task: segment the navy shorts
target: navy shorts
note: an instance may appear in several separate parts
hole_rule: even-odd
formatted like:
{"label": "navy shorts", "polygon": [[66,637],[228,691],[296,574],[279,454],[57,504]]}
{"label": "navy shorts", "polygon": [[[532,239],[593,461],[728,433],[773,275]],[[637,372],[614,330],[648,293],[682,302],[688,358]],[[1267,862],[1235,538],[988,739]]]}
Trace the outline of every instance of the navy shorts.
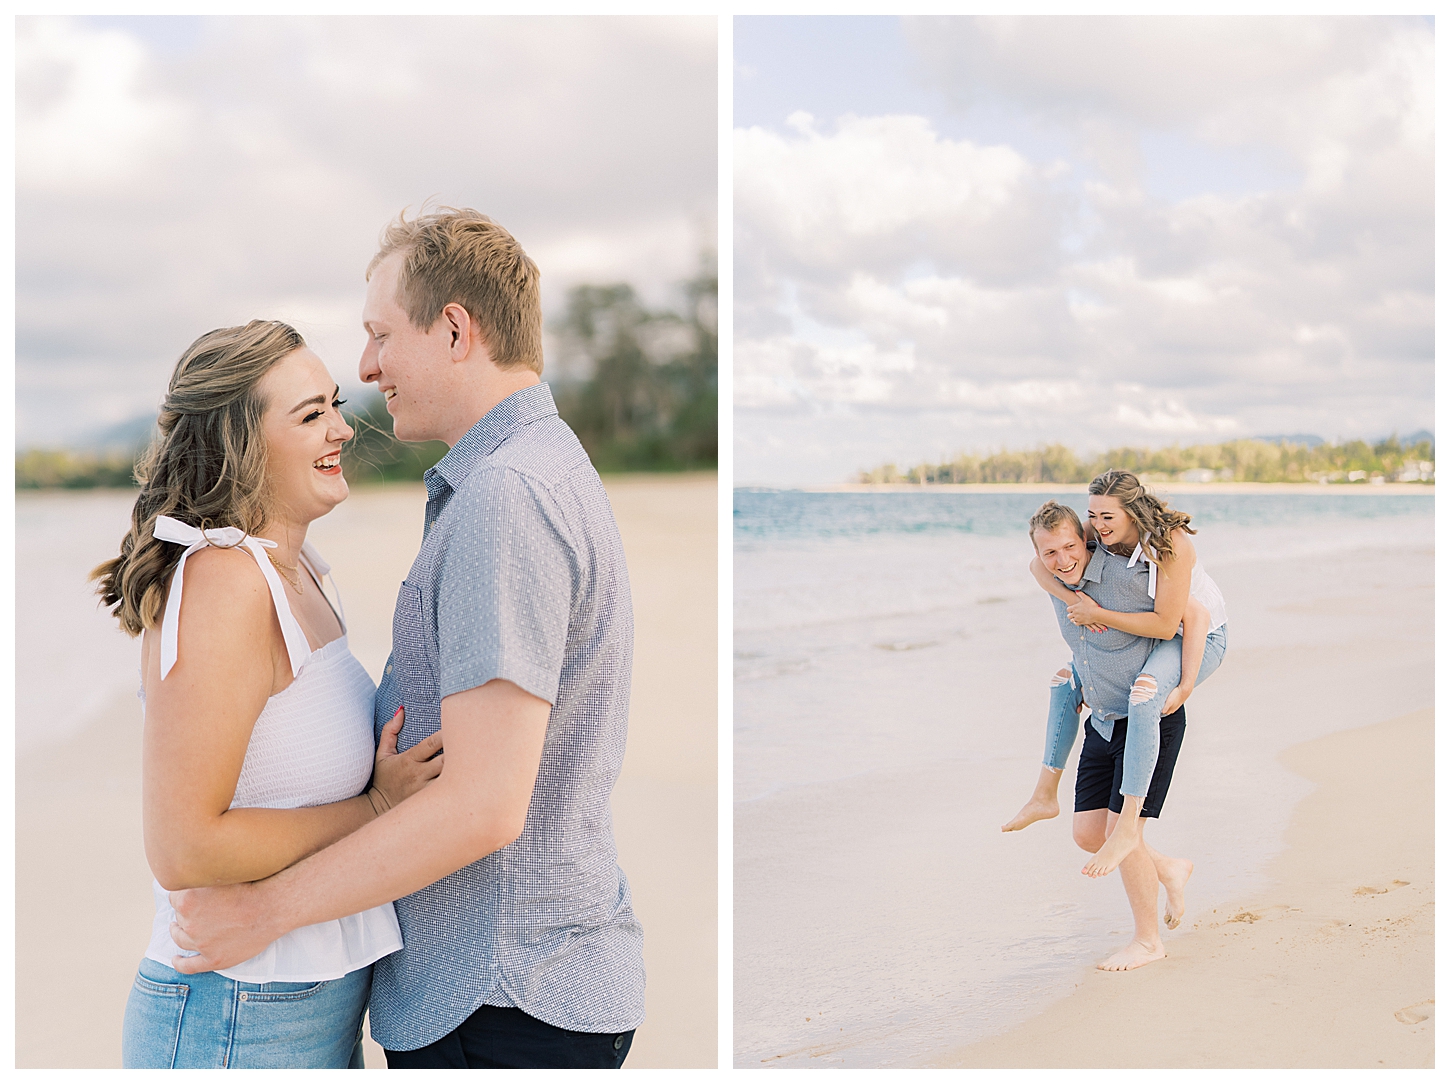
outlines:
{"label": "navy shorts", "polygon": [[[1086,733],[1079,759],[1075,793],[1075,813],[1107,808],[1114,813],[1122,813],[1123,799],[1121,791],[1127,724],[1124,718],[1114,724],[1112,741],[1104,740],[1091,724],[1084,727]],[[1160,719],[1160,744],[1158,758],[1140,816],[1156,818],[1160,815],[1170,784],[1186,726],[1185,708],[1181,705],[1175,712]]]}
{"label": "navy shorts", "polygon": [[620,1033],[586,1033],[557,1028],[512,1007],[482,1006],[443,1038],[414,1051],[385,1050],[389,1069],[468,1068],[621,1068],[632,1044],[633,1030]]}

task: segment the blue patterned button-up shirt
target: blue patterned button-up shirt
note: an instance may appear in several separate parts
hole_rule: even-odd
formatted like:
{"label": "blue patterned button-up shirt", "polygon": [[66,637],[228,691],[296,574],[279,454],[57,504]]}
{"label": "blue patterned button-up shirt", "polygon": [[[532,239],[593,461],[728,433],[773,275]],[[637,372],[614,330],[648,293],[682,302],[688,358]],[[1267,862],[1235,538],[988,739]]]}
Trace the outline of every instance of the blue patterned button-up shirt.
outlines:
{"label": "blue patterned button-up shirt", "polygon": [[623,1032],[643,1019],[642,930],[633,913],[628,884],[616,861],[609,798],[624,757],[633,641],[632,611],[622,545],[602,483],[574,434],[559,417],[546,384],[518,391],[492,409],[425,475],[428,497],[423,544],[396,601],[391,655],[375,703],[375,732],[405,706],[401,750],[440,729],[442,697],[503,678],[552,704],[538,775],[522,835],[514,843],[395,903],[405,948],[375,964],[370,1010],[371,1035],[387,1049],[414,1050],[446,1035],[482,1005],[513,1006],[551,1025],[579,1032]]}
{"label": "blue patterned button-up shirt", "polygon": [[[1141,672],[1149,654],[1159,641],[1110,628],[1099,634],[1071,623],[1066,605],[1055,596],[1051,596],[1063,637],[1071,648],[1082,699],[1091,709],[1090,723],[1106,741],[1112,739],[1114,720],[1127,718],[1131,686]],[[1127,560],[1097,544],[1078,584],[1067,587],[1084,591],[1103,608],[1124,613],[1153,611],[1154,603],[1148,592],[1149,570],[1147,561],[1140,561],[1130,569]]]}

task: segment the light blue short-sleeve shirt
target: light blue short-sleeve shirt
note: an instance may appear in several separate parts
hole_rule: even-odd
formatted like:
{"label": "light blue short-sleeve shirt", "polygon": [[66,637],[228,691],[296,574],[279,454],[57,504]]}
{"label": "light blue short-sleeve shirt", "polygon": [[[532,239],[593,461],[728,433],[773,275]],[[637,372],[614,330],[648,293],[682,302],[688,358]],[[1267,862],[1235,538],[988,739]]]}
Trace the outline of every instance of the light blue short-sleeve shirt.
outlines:
{"label": "light blue short-sleeve shirt", "polygon": [[[1073,653],[1074,669],[1082,684],[1081,693],[1084,701],[1091,709],[1090,723],[1105,740],[1111,740],[1115,720],[1127,717],[1131,687],[1158,641],[1110,628],[1097,633],[1071,623],[1065,603],[1050,595],[1063,637]],[[1085,592],[1105,609],[1126,613],[1153,611],[1154,602],[1148,591],[1149,572],[1146,560],[1129,567],[1128,560],[1096,544],[1079,584],[1067,587]]]}
{"label": "light blue short-sleeve shirt", "polygon": [[557,1027],[583,1032],[621,1032],[643,1020],[642,930],[632,910],[628,884],[616,861],[609,797],[624,756],[633,637],[632,610],[621,541],[601,481],[573,433],[557,414],[548,386],[541,383],[515,393],[493,408],[425,477],[429,495],[423,544],[397,599],[393,647],[375,703],[375,731],[406,707],[400,750],[439,730],[442,698],[498,679],[508,680],[552,704],[540,767],[522,835],[514,843],[395,903],[405,948],[375,964],[370,1014],[372,1036],[387,1049],[414,1050],[446,1035],[482,1005],[512,1006]]}

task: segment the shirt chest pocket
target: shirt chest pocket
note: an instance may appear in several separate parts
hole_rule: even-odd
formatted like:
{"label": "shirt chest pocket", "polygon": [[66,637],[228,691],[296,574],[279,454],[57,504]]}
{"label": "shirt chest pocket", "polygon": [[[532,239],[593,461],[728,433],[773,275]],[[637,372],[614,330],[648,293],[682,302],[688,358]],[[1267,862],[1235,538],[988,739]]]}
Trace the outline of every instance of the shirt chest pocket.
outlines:
{"label": "shirt chest pocket", "polygon": [[405,580],[400,587],[395,610],[393,628],[392,679],[399,693],[406,714],[404,728],[399,740],[399,749],[409,746],[438,730],[440,722],[437,640],[430,608],[426,604],[422,588]]}

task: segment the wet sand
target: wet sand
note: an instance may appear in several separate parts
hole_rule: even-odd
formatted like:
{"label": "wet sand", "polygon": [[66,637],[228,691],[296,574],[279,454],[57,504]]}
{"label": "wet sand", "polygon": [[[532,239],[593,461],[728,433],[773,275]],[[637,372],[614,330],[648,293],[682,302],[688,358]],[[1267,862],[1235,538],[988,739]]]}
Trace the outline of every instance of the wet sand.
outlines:
{"label": "wet sand", "polygon": [[960,1067],[1233,1068],[1431,1068],[1434,1064],[1433,712],[1428,709],[1386,722],[1332,735],[1291,748],[1279,759],[1317,788],[1295,810],[1284,853],[1271,866],[1271,885],[1262,892],[1199,917],[1189,934],[1173,941],[1167,958],[1126,974],[1086,970],[1071,995],[1011,1032],[956,1050],[937,1064]]}
{"label": "wet sand", "polygon": [[[646,929],[647,1020],[638,1032],[627,1064],[633,1067],[714,1067],[716,1060],[716,479],[711,475],[615,478],[606,481],[629,560],[636,620],[635,663],[628,752],[613,798],[617,842],[638,913]],[[140,707],[132,691],[107,693],[85,724],[64,738],[22,744],[16,771],[16,1066],[22,1068],[119,1068],[121,1020],[126,997],[150,930],[152,903],[140,828]],[[311,538],[332,564],[347,607],[351,648],[376,679],[386,659],[395,592],[416,551],[424,502],[422,486],[359,490],[334,513],[314,526]],[[106,534],[97,554],[81,553],[62,574],[80,576],[105,555]],[[85,495],[57,495],[52,512],[85,501]],[[383,1068],[380,1049],[369,1044],[368,1067]]]}

